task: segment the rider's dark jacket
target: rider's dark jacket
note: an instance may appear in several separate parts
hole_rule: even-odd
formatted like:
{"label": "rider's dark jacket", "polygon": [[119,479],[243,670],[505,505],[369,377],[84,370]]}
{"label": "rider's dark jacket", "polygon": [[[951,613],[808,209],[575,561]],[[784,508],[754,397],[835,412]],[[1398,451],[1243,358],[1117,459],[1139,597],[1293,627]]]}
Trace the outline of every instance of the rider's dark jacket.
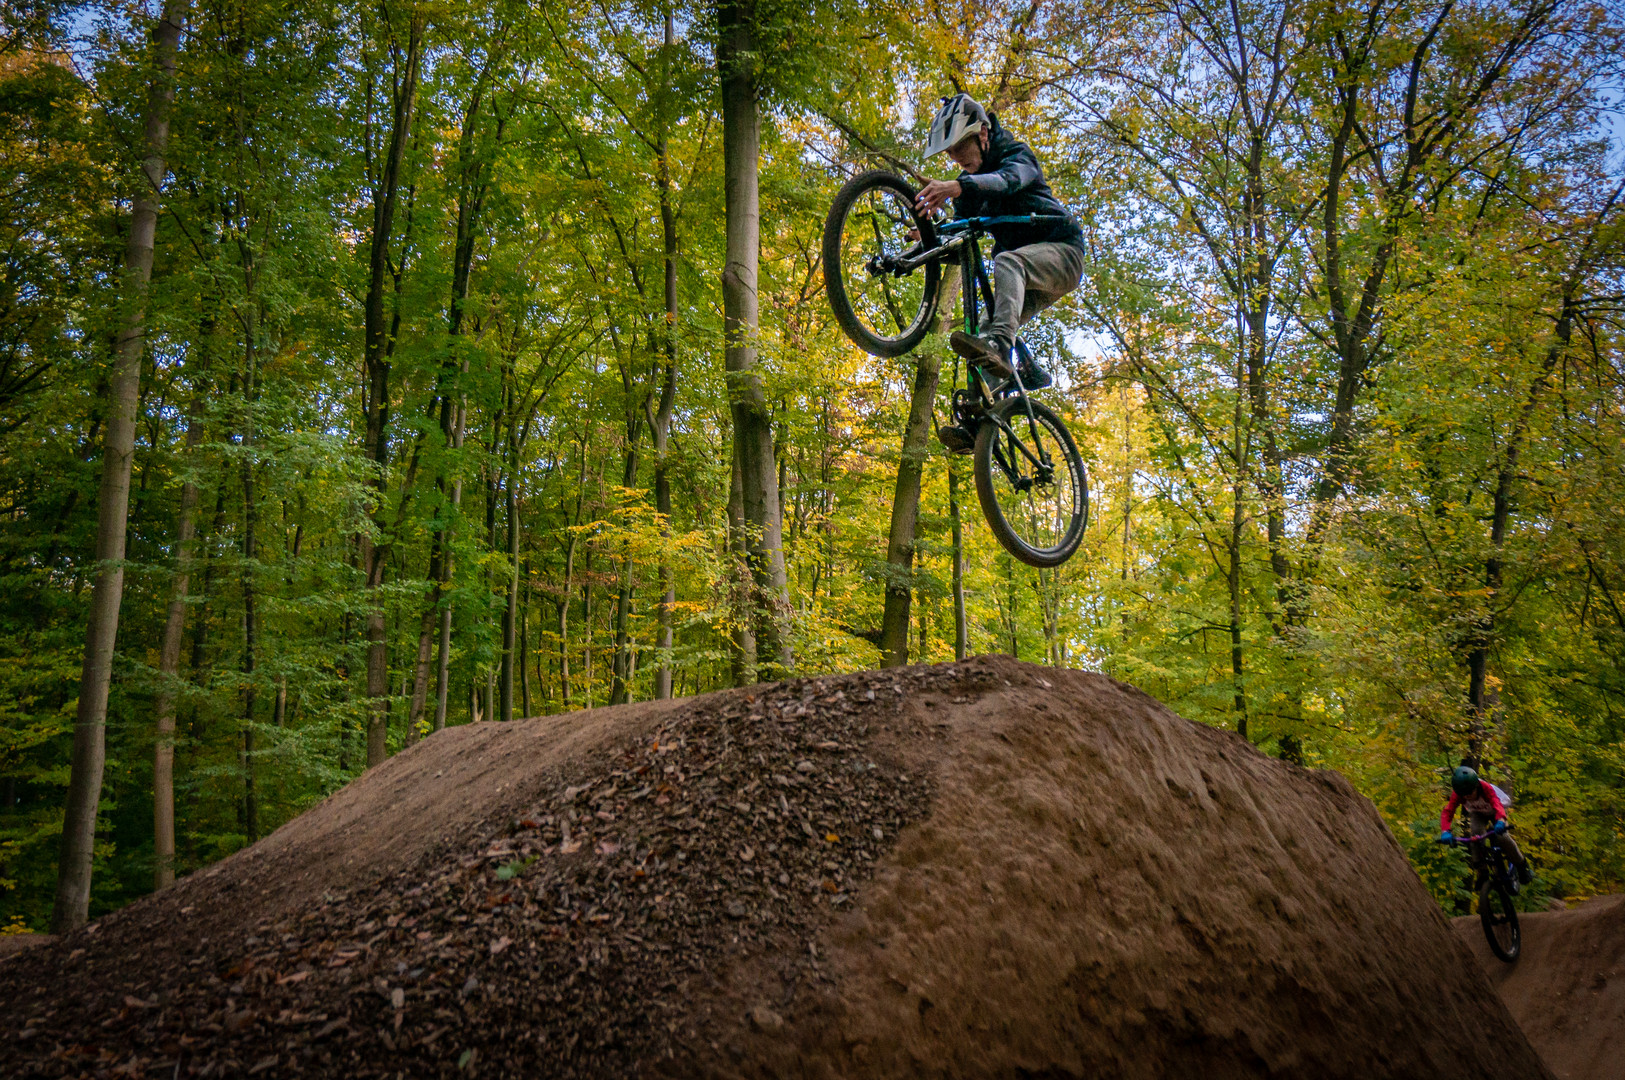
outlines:
{"label": "rider's dark jacket", "polygon": [[1084,248],[1082,233],[1074,219],[1048,186],[1036,157],[1025,144],[1016,140],[1003,129],[996,117],[990,114],[991,127],[989,144],[979,168],[975,173],[962,172],[957,178],[963,190],[955,202],[956,217],[1036,215],[1065,215],[1065,221],[992,226],[990,231],[995,241],[994,254],[1040,242],[1061,242]]}

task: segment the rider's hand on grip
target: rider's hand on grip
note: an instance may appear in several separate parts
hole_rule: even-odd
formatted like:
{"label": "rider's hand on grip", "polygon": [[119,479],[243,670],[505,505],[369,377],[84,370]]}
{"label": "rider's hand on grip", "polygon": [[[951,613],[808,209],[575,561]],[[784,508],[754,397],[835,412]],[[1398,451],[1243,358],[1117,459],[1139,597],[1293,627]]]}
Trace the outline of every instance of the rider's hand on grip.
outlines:
{"label": "rider's hand on grip", "polygon": [[1442,830],[1438,838],[1438,842],[1443,843],[1451,843],[1455,840],[1453,833],[1447,830]]}

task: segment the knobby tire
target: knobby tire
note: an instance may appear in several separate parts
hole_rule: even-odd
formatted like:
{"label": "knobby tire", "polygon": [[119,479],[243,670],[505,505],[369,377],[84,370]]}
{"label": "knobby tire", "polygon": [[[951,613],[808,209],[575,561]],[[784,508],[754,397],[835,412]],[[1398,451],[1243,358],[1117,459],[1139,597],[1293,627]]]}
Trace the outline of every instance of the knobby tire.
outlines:
{"label": "knobby tire", "polygon": [[901,177],[883,170],[871,170],[854,177],[845,184],[835,198],[826,220],[822,246],[822,256],[827,296],[837,323],[852,341],[871,355],[886,357],[899,357],[915,349],[930,331],[936,306],[941,263],[931,261],[911,273],[923,275],[923,289],[920,302],[910,322],[895,335],[882,334],[866,324],[854,306],[851,295],[858,283],[847,281],[846,274],[849,268],[843,258],[842,241],[848,216],[860,198],[874,192],[891,192],[903,198],[918,229],[923,250],[934,248],[939,241],[933,222],[912,210],[917,190]]}
{"label": "knobby tire", "polygon": [[[974,452],[973,472],[979,500],[988,524],[1001,545],[1020,562],[1039,568],[1052,568],[1072,557],[1080,543],[1087,523],[1088,504],[1087,473],[1068,429],[1058,416],[1043,404],[1015,395],[998,402],[979,426]],[[1057,544],[1043,549],[1026,543],[1009,521],[1006,509],[999,504],[995,472],[999,467],[994,458],[994,448],[1002,433],[998,420],[1009,426],[1025,444],[1031,441],[1027,411],[1029,403],[1041,431],[1057,474],[1069,469],[1074,492],[1068,527]],[[1019,466],[1030,471],[1032,464],[1022,457]]]}
{"label": "knobby tire", "polygon": [[[1479,912],[1486,939],[1493,953],[1504,962],[1512,963],[1517,960],[1521,946],[1521,934],[1512,895],[1499,881],[1490,880],[1480,892],[1479,901]],[[1508,928],[1507,942],[1503,943],[1496,932],[1503,927]]]}

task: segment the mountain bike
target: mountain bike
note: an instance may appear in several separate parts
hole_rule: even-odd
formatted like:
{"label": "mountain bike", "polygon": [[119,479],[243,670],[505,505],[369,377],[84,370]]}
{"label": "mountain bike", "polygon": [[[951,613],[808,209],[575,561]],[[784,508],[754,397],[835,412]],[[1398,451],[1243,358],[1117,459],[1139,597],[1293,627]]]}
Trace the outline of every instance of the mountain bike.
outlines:
{"label": "mountain bike", "polygon": [[1512,900],[1521,887],[1505,855],[1497,846],[1484,842],[1494,836],[1493,831],[1440,842],[1468,846],[1470,863],[1475,872],[1474,892],[1477,898],[1478,910],[1485,935],[1492,952],[1504,962],[1516,962],[1520,951],[1521,937],[1517,914]]}
{"label": "mountain bike", "polygon": [[[970,218],[941,222],[915,209],[916,189],[900,176],[874,169],[850,179],[837,194],[825,223],[822,251],[826,289],[836,321],[853,342],[874,356],[899,357],[917,347],[933,328],[944,267],[956,265],[961,277],[965,331],[974,335],[994,304],[991,285],[982,255],[981,240],[993,225],[1065,220],[1058,216],[1037,215]],[[979,502],[996,539],[1013,557],[1040,569],[1060,565],[1076,552],[1088,520],[1087,472],[1062,417],[1030,396],[1020,373],[1033,362],[1029,347],[1018,338],[1008,359],[1014,372],[1007,380],[968,364],[966,388],[952,390],[951,408],[954,421],[975,435],[973,470]]]}

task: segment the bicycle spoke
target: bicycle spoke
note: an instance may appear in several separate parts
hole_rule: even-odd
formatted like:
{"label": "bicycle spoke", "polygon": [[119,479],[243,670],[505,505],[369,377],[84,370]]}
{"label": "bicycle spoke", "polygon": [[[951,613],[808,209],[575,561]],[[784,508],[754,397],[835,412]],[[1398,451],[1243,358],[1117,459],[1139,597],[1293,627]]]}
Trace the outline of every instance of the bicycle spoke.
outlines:
{"label": "bicycle spoke", "polygon": [[951,255],[938,242],[934,224],[915,210],[915,189],[900,177],[876,169],[855,176],[841,188],[826,218],[820,248],[824,284],[837,324],[852,342],[872,355],[897,358],[917,346],[929,330],[937,301],[936,286]]}
{"label": "bicycle spoke", "polygon": [[1054,550],[1062,544],[1070,530],[1075,510],[1072,474],[1063,461],[1060,468],[1047,467],[1061,447],[1046,425],[1029,418],[1024,419],[1031,432],[1031,446],[1009,426],[1002,426],[997,432],[991,454],[995,497],[1004,514],[1008,525],[1023,544],[1037,551]]}
{"label": "bicycle spoke", "polygon": [[898,277],[888,272],[872,273],[871,262],[895,259],[917,242],[908,235],[915,227],[912,211],[900,194],[889,189],[866,194],[847,216],[842,242],[842,271],[855,314],[869,330],[882,339],[901,338],[909,332],[924,301],[924,273],[917,271]]}

